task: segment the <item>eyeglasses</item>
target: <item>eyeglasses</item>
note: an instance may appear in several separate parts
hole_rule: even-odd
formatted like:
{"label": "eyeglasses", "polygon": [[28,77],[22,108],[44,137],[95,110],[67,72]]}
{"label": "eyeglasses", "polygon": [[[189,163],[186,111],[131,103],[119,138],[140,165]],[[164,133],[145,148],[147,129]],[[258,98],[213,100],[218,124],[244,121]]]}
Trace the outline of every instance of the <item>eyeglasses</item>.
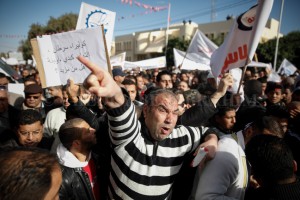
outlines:
{"label": "eyeglasses", "polygon": [[32,99],[37,99],[41,97],[39,96],[35,96],[29,95],[25,95],[25,98],[29,99],[34,98]]}
{"label": "eyeglasses", "polygon": [[18,131],[20,135],[21,134],[23,136],[28,137],[31,133],[33,136],[37,136],[41,133],[41,129],[33,131]]}

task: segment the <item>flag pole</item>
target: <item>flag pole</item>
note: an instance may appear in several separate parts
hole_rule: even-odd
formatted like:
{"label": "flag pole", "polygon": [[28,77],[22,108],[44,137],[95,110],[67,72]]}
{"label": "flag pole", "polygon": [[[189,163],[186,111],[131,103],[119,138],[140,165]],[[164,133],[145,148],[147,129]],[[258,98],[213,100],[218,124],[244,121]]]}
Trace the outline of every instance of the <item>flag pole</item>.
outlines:
{"label": "flag pole", "polygon": [[278,51],[279,39],[279,35],[281,26],[282,16],[284,4],[284,0],[282,0],[280,15],[279,23],[278,28],[276,42],[275,54],[274,59],[273,67],[274,69],[272,70],[276,71],[276,67],[277,57]]}
{"label": "flag pole", "polygon": [[237,90],[237,94],[239,94],[241,86],[242,85],[245,74],[247,67],[248,62],[249,64],[249,58],[248,56],[245,62],[245,65],[242,71],[242,75],[240,81],[239,86]]}
{"label": "flag pole", "polygon": [[109,53],[107,47],[106,39],[105,37],[104,26],[102,23],[101,26],[103,38],[104,45],[106,57],[107,63],[108,71],[112,77],[112,70],[110,60]]}

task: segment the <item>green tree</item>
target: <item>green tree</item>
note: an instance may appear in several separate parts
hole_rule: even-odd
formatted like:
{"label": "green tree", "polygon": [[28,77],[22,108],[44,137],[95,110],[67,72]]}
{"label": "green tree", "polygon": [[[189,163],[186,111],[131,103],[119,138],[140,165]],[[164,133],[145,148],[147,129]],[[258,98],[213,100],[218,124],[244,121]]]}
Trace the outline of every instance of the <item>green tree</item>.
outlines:
{"label": "green tree", "polygon": [[[284,58],[285,58],[295,65],[299,70],[300,68],[300,31],[293,31],[279,39],[279,42],[277,60],[276,69],[278,69]],[[276,38],[263,43],[258,45],[257,51],[256,51],[258,58],[259,62],[272,63],[273,65],[275,54],[276,42]]]}
{"label": "green tree", "polygon": [[32,51],[31,45],[30,43],[30,39],[36,38],[37,36],[45,34],[51,34],[55,33],[68,31],[73,30],[77,27],[76,26],[78,15],[73,13],[69,13],[61,16],[57,18],[51,17],[50,18],[46,26],[45,26],[38,24],[32,24],[28,33],[27,39],[21,41],[18,50],[23,52],[23,56],[25,60],[30,59],[31,59]]}
{"label": "green tree", "polygon": [[[186,51],[189,45],[190,41],[185,40],[180,38],[171,37],[168,41],[168,44],[166,54],[167,67],[168,69],[174,66],[174,59],[173,48],[180,49],[178,50]],[[165,46],[163,50],[165,53]]]}

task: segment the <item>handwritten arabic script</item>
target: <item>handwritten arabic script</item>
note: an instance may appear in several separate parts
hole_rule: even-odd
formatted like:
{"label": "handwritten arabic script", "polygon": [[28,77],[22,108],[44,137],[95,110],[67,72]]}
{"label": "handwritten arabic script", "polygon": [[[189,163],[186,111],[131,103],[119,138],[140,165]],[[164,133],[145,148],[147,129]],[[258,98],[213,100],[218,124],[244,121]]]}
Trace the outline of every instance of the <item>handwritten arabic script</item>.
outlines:
{"label": "handwritten arabic script", "polygon": [[102,40],[102,34],[101,27],[96,27],[98,28],[85,29],[63,33],[56,34],[43,36],[38,38],[39,47],[45,72],[46,82],[47,86],[66,84],[68,79],[72,77],[76,83],[82,83],[87,76],[91,72],[77,60],[77,57],[81,55],[93,61],[101,66],[107,69],[104,46]]}

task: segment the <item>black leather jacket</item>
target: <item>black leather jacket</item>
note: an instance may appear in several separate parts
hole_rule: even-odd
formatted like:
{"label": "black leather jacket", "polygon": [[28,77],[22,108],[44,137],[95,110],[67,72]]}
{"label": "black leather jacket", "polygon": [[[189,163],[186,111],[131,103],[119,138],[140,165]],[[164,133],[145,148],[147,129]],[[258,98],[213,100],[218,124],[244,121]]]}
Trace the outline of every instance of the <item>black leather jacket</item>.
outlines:
{"label": "black leather jacket", "polygon": [[[59,193],[60,200],[68,199],[69,200],[95,200],[92,190],[88,175],[82,168],[70,168],[65,166],[61,166],[62,170],[62,184]],[[100,199],[107,199],[108,181],[108,174],[109,176],[107,169],[103,169],[103,164],[99,163],[99,157],[94,154],[92,154],[92,156],[95,162],[97,174],[98,183],[100,187],[99,190],[100,195]]]}

